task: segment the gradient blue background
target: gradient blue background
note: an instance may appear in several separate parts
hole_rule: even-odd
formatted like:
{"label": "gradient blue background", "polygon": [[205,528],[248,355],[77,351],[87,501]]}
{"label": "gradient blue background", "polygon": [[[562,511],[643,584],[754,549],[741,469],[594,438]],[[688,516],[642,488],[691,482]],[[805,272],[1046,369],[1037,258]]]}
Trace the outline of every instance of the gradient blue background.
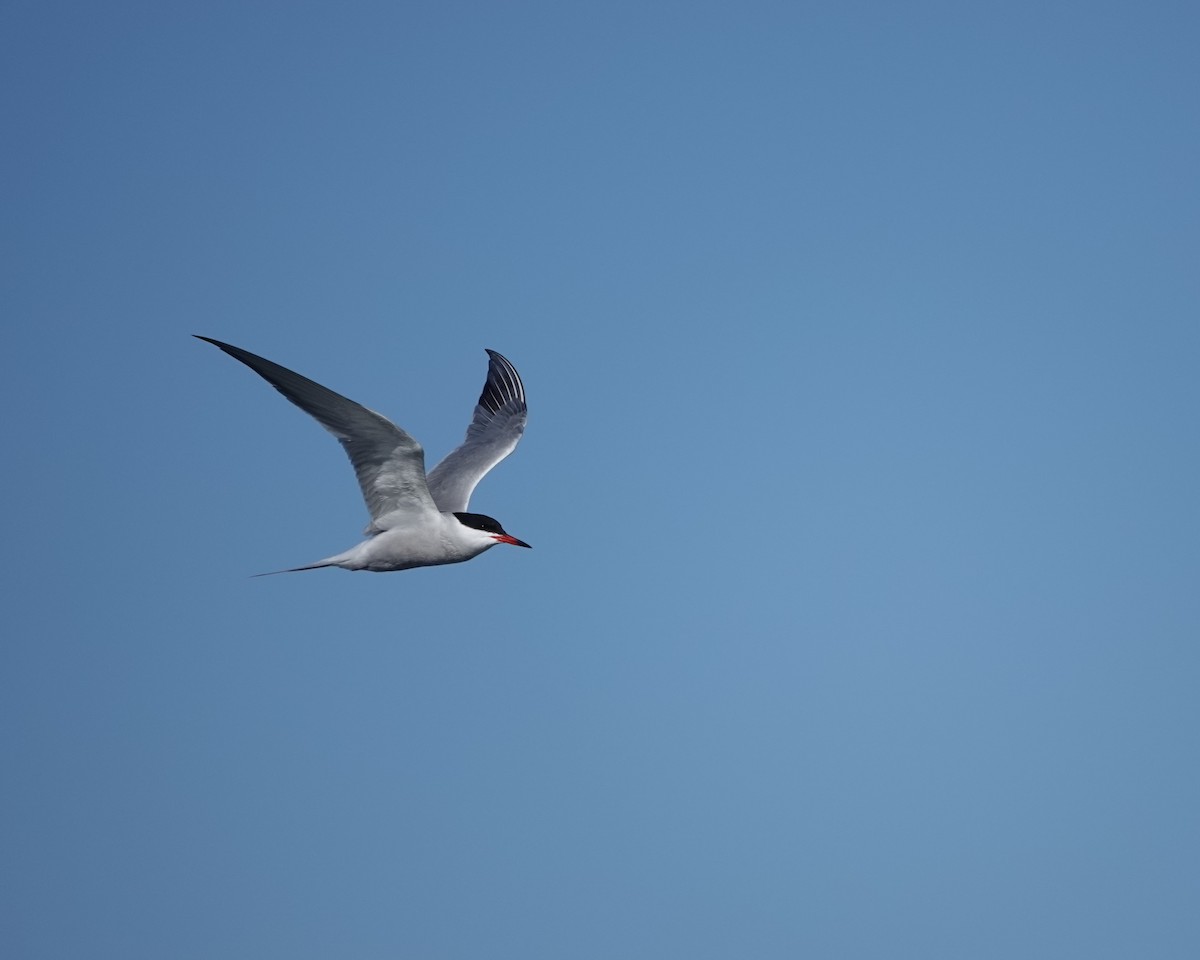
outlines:
{"label": "gradient blue background", "polygon": [[[0,645],[2,800],[0,939],[6,958],[48,958],[1193,958],[1200,954],[1200,509],[1200,107],[1200,14],[1193,3],[70,3],[12,0],[0,7],[3,119],[4,640]],[[386,413],[423,440],[432,463],[460,440],[494,347],[524,374],[532,411],[526,439],[472,500],[535,549],[498,548],[466,565],[384,576],[327,571],[252,581],[248,574],[314,560],[354,544],[366,515],[337,444],[249,372],[188,334],[210,334],[268,356]]]}

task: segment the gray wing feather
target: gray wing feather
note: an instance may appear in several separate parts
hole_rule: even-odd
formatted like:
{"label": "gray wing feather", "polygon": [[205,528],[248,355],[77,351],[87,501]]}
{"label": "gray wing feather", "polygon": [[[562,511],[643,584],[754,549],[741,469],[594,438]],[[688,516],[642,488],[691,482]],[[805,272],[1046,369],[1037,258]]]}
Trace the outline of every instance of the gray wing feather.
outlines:
{"label": "gray wing feather", "polygon": [[287,399],[313,417],[342,444],[353,466],[372,520],[366,532],[377,533],[392,525],[384,518],[399,509],[406,513],[437,510],[426,482],[423,449],[414,438],[383,416],[295,372],[242,349],[207,337],[198,336],[254,370]]}
{"label": "gray wing feather", "polygon": [[527,418],[527,410],[524,387],[515,367],[497,351],[487,350],[489,357],[488,375],[463,443],[449,454],[429,473],[428,482],[430,492],[439,509],[445,512],[466,511],[475,486],[492,468],[514,450],[523,434]]}

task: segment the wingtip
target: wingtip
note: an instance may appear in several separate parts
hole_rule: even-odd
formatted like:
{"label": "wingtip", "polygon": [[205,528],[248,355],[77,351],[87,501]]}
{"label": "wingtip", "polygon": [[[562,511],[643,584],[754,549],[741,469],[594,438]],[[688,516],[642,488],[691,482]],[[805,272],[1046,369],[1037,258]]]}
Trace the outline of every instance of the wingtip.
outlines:
{"label": "wingtip", "polygon": [[240,348],[216,339],[202,335],[194,334],[192,336],[197,339],[209,343],[227,354],[233,356],[238,359],[241,359],[240,354],[249,354]]}

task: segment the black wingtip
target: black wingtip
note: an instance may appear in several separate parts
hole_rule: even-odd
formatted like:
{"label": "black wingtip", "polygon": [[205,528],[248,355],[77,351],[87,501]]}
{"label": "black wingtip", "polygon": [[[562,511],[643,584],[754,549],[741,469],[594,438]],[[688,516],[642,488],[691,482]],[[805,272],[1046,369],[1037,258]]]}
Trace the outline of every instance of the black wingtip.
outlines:
{"label": "black wingtip", "polygon": [[524,387],[514,365],[503,355],[489,348],[484,348],[489,357],[488,375],[478,402],[479,406],[493,414],[509,403],[524,403]]}

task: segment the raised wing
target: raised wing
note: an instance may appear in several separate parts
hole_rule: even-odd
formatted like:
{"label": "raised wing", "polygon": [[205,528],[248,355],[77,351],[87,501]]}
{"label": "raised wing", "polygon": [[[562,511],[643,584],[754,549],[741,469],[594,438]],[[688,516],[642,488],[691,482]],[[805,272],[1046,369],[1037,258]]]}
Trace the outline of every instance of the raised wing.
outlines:
{"label": "raised wing", "polygon": [[240,348],[204,336],[197,336],[251,368],[291,402],[312,416],[342,444],[355,470],[371,519],[367,534],[377,533],[390,527],[389,515],[398,512],[403,515],[437,510],[426,481],[423,449],[417,441],[386,418],[288,369]]}
{"label": "raised wing", "polygon": [[466,512],[472,492],[483,476],[514,450],[523,433],[527,419],[527,409],[523,384],[517,371],[507,359],[493,350],[487,350],[490,359],[487,379],[463,443],[449,454],[428,474],[429,491],[442,512]]}

